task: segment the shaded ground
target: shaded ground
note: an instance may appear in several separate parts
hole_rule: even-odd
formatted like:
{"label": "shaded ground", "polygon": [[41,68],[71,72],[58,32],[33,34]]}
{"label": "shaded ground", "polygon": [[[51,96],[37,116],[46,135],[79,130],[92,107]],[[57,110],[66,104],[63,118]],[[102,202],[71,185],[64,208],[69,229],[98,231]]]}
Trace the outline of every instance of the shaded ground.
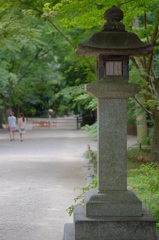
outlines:
{"label": "shaded ground", "polygon": [[[16,140],[12,142],[9,141],[9,135],[7,131],[0,131],[0,187],[1,191],[0,198],[0,240],[62,240],[64,223],[73,221],[66,212],[66,208],[73,204],[73,198],[78,195],[73,189],[77,186],[81,187],[85,185],[85,180],[87,168],[86,163],[83,157],[83,153],[87,150],[88,143],[92,149],[96,149],[97,143],[87,138],[82,130],[62,130],[58,129],[45,130],[41,129],[32,131],[28,130],[25,136],[24,142],[20,142],[18,133],[16,133]],[[133,137],[132,142],[136,140]]]}

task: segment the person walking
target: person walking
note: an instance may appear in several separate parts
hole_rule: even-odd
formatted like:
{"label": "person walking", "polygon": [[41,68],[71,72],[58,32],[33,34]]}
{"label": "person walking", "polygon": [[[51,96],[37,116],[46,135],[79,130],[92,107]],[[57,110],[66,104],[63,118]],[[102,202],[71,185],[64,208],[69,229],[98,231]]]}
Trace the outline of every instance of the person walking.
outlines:
{"label": "person walking", "polygon": [[[9,124],[10,128],[10,141],[15,140],[14,138],[16,129],[16,117],[14,116],[14,112],[12,112],[10,117],[8,119]],[[13,139],[12,137],[13,135]]]}
{"label": "person walking", "polygon": [[10,120],[9,120],[12,115],[12,112],[10,112],[10,115],[8,117],[8,130],[10,134],[10,141],[11,139],[11,134],[10,127],[10,123],[9,125]]}
{"label": "person walking", "polygon": [[51,109],[48,110],[49,122],[48,123],[50,126],[51,128],[51,118],[53,110]]}
{"label": "person walking", "polygon": [[24,117],[23,113],[20,113],[20,118],[18,119],[18,123],[19,129],[20,137],[21,143],[23,140],[23,135],[25,132],[26,119]]}

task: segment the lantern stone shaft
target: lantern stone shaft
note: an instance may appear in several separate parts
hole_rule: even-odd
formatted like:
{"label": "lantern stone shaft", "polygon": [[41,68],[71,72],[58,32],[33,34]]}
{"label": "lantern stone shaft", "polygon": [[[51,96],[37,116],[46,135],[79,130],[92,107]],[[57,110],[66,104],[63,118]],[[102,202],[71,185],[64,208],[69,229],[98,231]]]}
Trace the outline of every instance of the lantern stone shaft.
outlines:
{"label": "lantern stone shaft", "polygon": [[[127,163],[126,159],[127,147],[127,106],[126,99],[131,96],[140,91],[140,86],[135,84],[128,84],[129,74],[129,60],[128,56],[111,56],[99,55],[97,62],[97,84],[86,84],[86,91],[98,99],[97,115],[98,123],[98,165],[97,169],[98,183],[98,192],[104,192],[108,190],[127,190]],[[111,62],[119,61],[118,60],[122,61],[122,76],[116,77],[106,76],[105,62],[111,60]]]}
{"label": "lantern stone shaft", "polygon": [[127,169],[126,158],[127,142],[125,137],[127,133],[126,124],[126,114],[127,104],[125,99],[116,99],[114,102],[114,99],[98,99],[98,158],[98,192],[104,192],[110,190],[127,190]]}
{"label": "lantern stone shaft", "polygon": [[[97,83],[87,84],[85,88],[88,93],[97,98],[98,103],[97,108],[98,144],[97,174],[98,184],[98,188],[85,194],[85,213],[87,217],[122,216],[142,216],[142,203],[134,193],[127,189],[127,98],[135,94],[140,91],[140,86],[136,84],[132,84],[128,83],[129,75],[129,60],[127,56],[108,56],[100,54],[97,60]],[[106,76],[106,62],[110,63],[118,62],[119,58],[122,63],[122,76]]]}

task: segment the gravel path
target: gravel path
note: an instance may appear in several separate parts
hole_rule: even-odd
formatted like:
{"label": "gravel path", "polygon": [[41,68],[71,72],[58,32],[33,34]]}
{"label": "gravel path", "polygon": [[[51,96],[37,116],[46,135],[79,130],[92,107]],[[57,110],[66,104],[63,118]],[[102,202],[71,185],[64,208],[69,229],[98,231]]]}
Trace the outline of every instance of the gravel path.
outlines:
{"label": "gravel path", "polygon": [[[0,187],[1,191],[0,198],[0,240],[61,240],[63,235],[63,229],[64,223],[68,223],[73,221],[66,211],[66,208],[74,203],[73,199],[79,193],[74,191],[74,187],[81,187],[85,186],[85,180],[87,168],[86,161],[83,157],[83,153],[87,150],[88,143],[92,149],[97,149],[97,142],[91,140],[87,138],[82,130],[63,130],[57,129],[45,130],[41,129],[32,131],[28,129],[23,142],[20,142],[18,133],[16,133],[16,139],[12,142],[9,141],[9,135],[6,130],[0,131]],[[132,137],[131,141],[128,145],[134,144],[137,139]]]}

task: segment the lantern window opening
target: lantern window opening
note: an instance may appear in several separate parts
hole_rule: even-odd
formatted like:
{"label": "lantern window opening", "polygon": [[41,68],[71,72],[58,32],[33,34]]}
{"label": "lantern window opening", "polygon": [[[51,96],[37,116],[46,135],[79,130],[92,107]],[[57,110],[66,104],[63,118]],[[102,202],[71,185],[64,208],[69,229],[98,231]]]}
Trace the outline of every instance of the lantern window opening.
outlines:
{"label": "lantern window opening", "polygon": [[110,60],[111,61],[106,61],[105,68],[106,77],[107,76],[114,76],[112,77],[117,76],[121,76],[123,75],[123,71],[122,66],[122,64],[123,66],[122,61]]}

